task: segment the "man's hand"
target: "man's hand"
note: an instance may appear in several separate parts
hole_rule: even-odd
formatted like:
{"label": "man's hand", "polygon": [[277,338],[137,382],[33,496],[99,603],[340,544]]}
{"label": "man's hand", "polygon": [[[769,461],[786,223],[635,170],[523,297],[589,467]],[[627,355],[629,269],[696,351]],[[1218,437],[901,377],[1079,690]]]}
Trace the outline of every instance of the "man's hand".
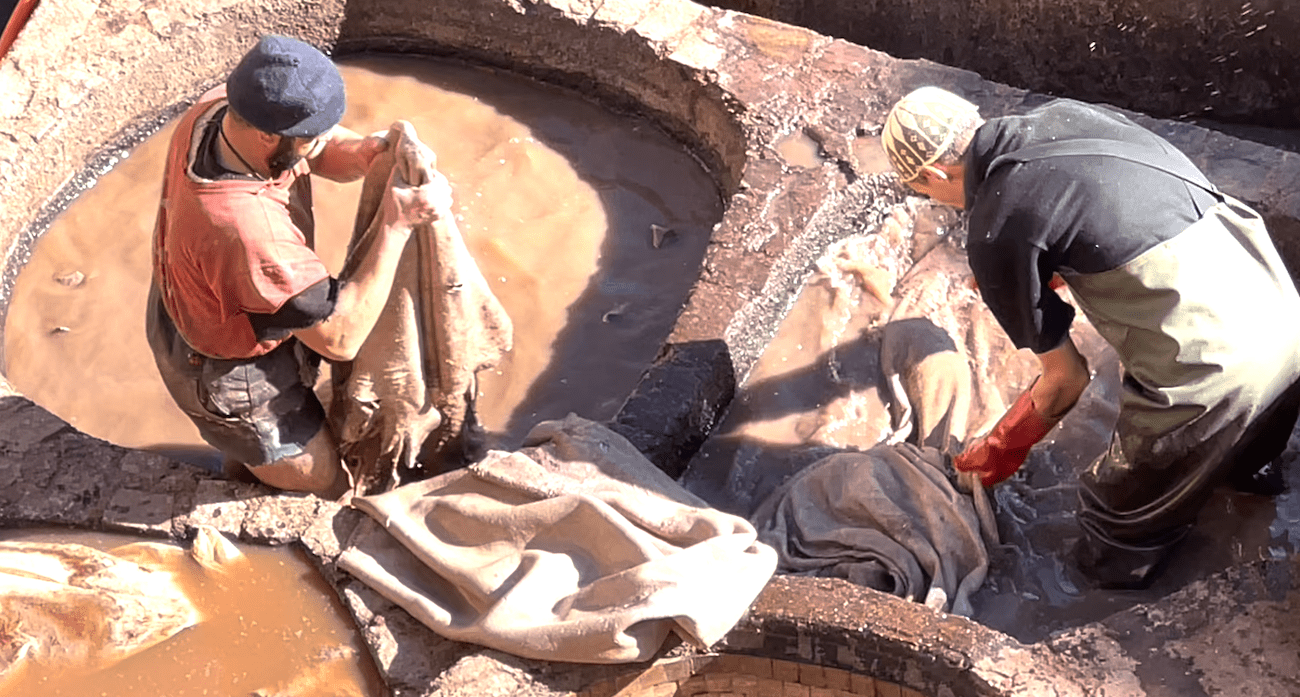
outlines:
{"label": "man's hand", "polygon": [[954,458],[953,465],[959,471],[972,473],[979,477],[986,488],[1010,478],[1023,464],[1031,447],[1045,437],[1059,421],[1059,417],[1050,419],[1044,417],[1035,409],[1031,387],[1023,392],[988,435],[976,439],[959,455]]}
{"label": "man's hand", "polygon": [[333,181],[348,182],[361,178],[370,168],[376,157],[387,150],[391,146],[387,131],[378,132],[364,137],[342,126],[336,126],[319,140],[319,146],[306,157],[311,164],[312,172]]}
{"label": "man's hand", "polygon": [[357,141],[355,147],[358,157],[362,158],[366,163],[368,168],[372,163],[375,157],[384,152],[392,145],[389,139],[389,131],[385,130],[372,133]]}
{"label": "man's hand", "polygon": [[1067,333],[1056,348],[1037,355],[1043,373],[1022,394],[988,434],[971,442],[962,454],[954,458],[954,467],[960,471],[976,473],[987,487],[1005,480],[1014,474],[1024,462],[1031,447],[1045,436],[1075,404],[1090,381],[1087,363]]}
{"label": "man's hand", "polygon": [[363,172],[368,169],[378,155],[386,151],[391,145],[388,131],[379,131],[363,137],[350,130],[337,125],[330,134],[329,145],[336,150],[336,157],[345,160],[351,160],[358,164]]}
{"label": "man's hand", "polygon": [[407,231],[416,226],[451,216],[452,192],[448,179],[440,173],[435,172],[430,182],[420,187],[406,187],[396,186],[390,188],[391,196],[385,196],[383,207],[380,214],[387,225],[393,228],[403,228]]}

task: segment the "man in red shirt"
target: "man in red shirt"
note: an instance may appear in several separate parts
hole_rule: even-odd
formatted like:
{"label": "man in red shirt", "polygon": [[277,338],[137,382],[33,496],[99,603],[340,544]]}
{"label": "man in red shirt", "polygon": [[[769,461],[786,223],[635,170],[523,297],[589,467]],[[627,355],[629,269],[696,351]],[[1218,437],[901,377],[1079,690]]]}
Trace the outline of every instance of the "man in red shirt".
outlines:
{"label": "man in red shirt", "polygon": [[450,214],[451,189],[441,176],[424,187],[397,188],[379,214],[382,226],[374,242],[348,261],[344,277],[332,278],[315,252],[309,172],[340,182],[363,177],[375,156],[389,146],[383,133],[364,137],[338,125],[346,104],[343,78],[329,58],[306,43],[273,34],[262,38],[229,75],[225,85],[206,93],[182,118],[171,141],[153,244],[153,278],[148,317],[149,342],[168,391],[210,444],[222,451],[229,466],[246,466],[259,480],[276,487],[336,498],[349,486],[322,408],[312,389],[319,359],[351,360],[372,329],[388,297],[398,262],[413,227]]}

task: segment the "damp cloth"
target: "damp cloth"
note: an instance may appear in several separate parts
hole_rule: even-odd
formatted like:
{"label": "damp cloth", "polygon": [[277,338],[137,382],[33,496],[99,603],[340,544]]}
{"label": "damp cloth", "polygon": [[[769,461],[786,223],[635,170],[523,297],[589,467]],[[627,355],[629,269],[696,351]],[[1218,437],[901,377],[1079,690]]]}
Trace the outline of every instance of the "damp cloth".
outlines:
{"label": "damp cloth", "polygon": [[958,492],[945,476],[945,455],[938,449],[904,443],[879,445],[861,452],[842,452],[823,458],[794,475],[760,504],[752,517],[761,540],[778,550],[778,572],[842,578],[958,615],[971,615],[970,595],[980,587],[988,571],[988,555],[981,520],[971,496]]}
{"label": "damp cloth", "polygon": [[[356,494],[384,492],[420,474],[438,471],[437,463],[445,459],[456,462],[473,443],[471,424],[477,372],[494,365],[512,346],[512,324],[469,252],[453,218],[444,218],[415,227],[398,267],[390,296],[375,326],[353,361],[333,364],[329,419],[339,439],[340,454],[353,476]],[[351,266],[383,225],[384,200],[398,188],[424,185],[439,176],[434,153],[420,141],[409,122],[399,121],[390,129],[389,142],[395,144],[376,157],[364,181],[347,265]]]}
{"label": "damp cloth", "polygon": [[841,578],[960,615],[971,614],[970,595],[980,587],[988,571],[988,549],[1000,543],[989,495],[976,480],[950,482],[947,461],[971,435],[984,431],[1006,409],[996,381],[1017,377],[1029,367],[1004,337],[968,282],[971,274],[962,252],[949,242],[940,242],[925,252],[887,292],[879,293],[891,302],[880,332],[881,393],[886,397],[891,419],[890,435],[873,447],[829,455],[800,470],[759,504],[751,516],[763,540],[778,550],[780,572]]}
{"label": "damp cloth", "polygon": [[407,611],[440,635],[536,659],[589,663],[633,662],[650,659],[672,631],[701,648],[713,644],[734,626],[770,578],[776,563],[774,550],[758,542],[756,530],[742,518],[714,510],[655,467],[627,441],[603,426],[570,414],[566,419],[539,423],[518,452],[493,451],[474,465],[377,495],[353,498],[352,505],[368,514],[339,557],[340,567]]}

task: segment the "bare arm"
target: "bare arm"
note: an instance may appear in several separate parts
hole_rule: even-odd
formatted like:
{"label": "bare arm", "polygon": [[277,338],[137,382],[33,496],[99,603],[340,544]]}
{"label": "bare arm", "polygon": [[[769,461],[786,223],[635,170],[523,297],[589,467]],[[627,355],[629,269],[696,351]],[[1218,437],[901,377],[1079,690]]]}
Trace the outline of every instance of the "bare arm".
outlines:
{"label": "bare arm", "polygon": [[326,319],[306,328],[292,332],[306,345],[329,360],[351,361],[372,330],[388,299],[402,253],[414,227],[451,215],[451,189],[445,177],[438,175],[429,183],[420,187],[395,187],[379,213],[379,228],[352,253],[358,257],[347,260],[333,311]]}
{"label": "bare arm", "polygon": [[366,174],[375,156],[382,152],[390,145],[386,137],[387,131],[382,131],[366,136],[362,136],[342,126],[335,126],[317,151],[308,156],[313,173],[336,182],[349,182],[358,179]]}
{"label": "bare arm", "polygon": [[1044,418],[1054,419],[1064,415],[1076,402],[1090,381],[1090,375],[1086,361],[1068,334],[1057,348],[1037,355],[1042,371],[1041,376],[1034,385],[1031,394],[1034,407]]}

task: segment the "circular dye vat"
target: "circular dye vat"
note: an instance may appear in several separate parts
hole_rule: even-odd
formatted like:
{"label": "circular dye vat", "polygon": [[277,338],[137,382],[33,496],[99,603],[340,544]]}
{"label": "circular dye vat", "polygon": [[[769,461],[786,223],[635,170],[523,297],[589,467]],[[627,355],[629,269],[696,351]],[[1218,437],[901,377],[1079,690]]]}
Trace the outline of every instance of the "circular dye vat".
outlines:
{"label": "circular dye vat", "polygon": [[[349,106],[341,124],[363,134],[386,129],[395,118],[408,119],[438,156],[438,165],[452,183],[459,226],[471,252],[515,324],[514,349],[496,369],[480,374],[479,418],[501,447],[514,447],[536,422],[573,413],[598,421],[612,417],[656,354],[696,278],[711,229],[723,212],[716,184],[686,150],[647,121],[613,114],[576,95],[497,71],[417,58],[364,57],[347,60],[341,69],[349,89]],[[6,325],[7,376],[21,392],[86,433],[126,446],[151,449],[213,465],[216,457],[165,392],[144,337],[144,310],[150,274],[149,243],[156,211],[169,126],[150,138],[69,207],[42,238],[16,283]],[[361,186],[313,179],[318,251],[332,272],[341,268]]]}

